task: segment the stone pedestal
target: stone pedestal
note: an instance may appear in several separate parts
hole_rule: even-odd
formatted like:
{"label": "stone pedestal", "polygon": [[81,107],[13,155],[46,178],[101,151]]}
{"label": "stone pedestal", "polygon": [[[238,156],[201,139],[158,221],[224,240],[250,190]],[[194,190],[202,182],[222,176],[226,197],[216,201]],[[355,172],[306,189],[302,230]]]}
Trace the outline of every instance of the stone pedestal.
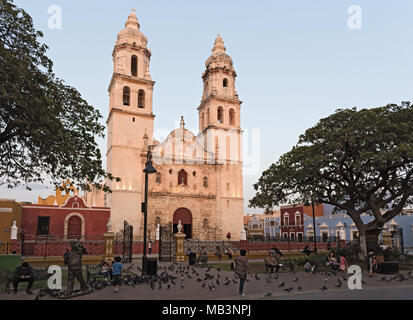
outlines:
{"label": "stone pedestal", "polygon": [[176,262],[184,262],[185,258],[184,241],[186,234],[182,233],[176,233],[174,236],[176,240]]}
{"label": "stone pedestal", "polygon": [[109,263],[113,261],[114,257],[114,238],[115,234],[112,232],[106,232],[108,233],[104,233],[105,247],[104,260]]}
{"label": "stone pedestal", "polygon": [[383,245],[390,247],[392,246],[391,238],[391,234],[389,233],[383,233],[382,236],[383,241]]}

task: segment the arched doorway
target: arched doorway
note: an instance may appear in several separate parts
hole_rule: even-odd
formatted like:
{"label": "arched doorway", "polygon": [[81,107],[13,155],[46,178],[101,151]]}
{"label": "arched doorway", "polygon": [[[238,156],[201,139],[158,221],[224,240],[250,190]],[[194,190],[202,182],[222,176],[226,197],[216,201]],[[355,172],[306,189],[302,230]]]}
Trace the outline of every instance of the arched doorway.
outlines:
{"label": "arched doorway", "polygon": [[192,237],[192,215],[190,211],[185,208],[181,208],[176,210],[173,216],[173,232],[176,233],[178,232],[177,226],[180,220],[183,227],[183,228],[182,232],[186,234],[186,239],[191,239]]}

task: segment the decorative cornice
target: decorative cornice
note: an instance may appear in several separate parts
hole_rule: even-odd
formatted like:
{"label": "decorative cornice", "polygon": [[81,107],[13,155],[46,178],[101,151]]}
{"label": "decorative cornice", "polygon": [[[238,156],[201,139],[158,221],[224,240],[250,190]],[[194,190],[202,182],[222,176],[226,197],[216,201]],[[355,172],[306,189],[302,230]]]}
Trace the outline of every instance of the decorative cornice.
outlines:
{"label": "decorative cornice", "polygon": [[130,81],[130,82],[139,84],[148,85],[152,86],[152,89],[156,83],[155,81],[141,78],[131,76],[118,73],[113,73],[108,89],[108,92],[110,92],[115,80],[115,79],[120,78],[124,80]]}
{"label": "decorative cornice", "polygon": [[134,110],[129,110],[121,109],[114,107],[112,107],[108,116],[106,123],[108,123],[112,115],[112,114],[116,112],[130,115],[140,117],[138,116],[143,117],[153,119],[156,117],[154,114],[142,113],[132,111]]}
{"label": "decorative cornice", "polygon": [[199,110],[208,102],[213,99],[224,102],[229,103],[240,106],[243,102],[244,101],[232,99],[226,97],[213,94],[211,94],[208,96],[203,100],[201,100],[201,105],[196,109]]}

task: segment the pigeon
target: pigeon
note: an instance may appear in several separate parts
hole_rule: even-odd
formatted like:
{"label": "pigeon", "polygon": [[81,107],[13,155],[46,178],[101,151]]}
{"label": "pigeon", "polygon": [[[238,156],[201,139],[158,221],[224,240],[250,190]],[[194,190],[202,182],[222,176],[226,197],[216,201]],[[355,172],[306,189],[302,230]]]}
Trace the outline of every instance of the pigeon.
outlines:
{"label": "pigeon", "polygon": [[278,279],[279,277],[279,275],[273,275],[274,279]]}
{"label": "pigeon", "polygon": [[271,278],[267,278],[265,279],[267,283],[271,283]]}
{"label": "pigeon", "polygon": [[255,275],[255,279],[258,280],[260,280],[260,277],[259,279],[257,272]]}
{"label": "pigeon", "polygon": [[211,292],[212,291],[214,290],[212,286],[210,285],[208,285],[208,286]]}
{"label": "pigeon", "polygon": [[362,279],[362,283],[366,285],[368,284],[363,280]]}
{"label": "pigeon", "polygon": [[288,293],[294,289],[291,287],[289,288],[284,289],[284,291],[288,292]]}
{"label": "pigeon", "polygon": [[342,286],[342,280],[341,282],[340,278],[338,278],[338,284],[334,286],[336,287],[339,288]]}
{"label": "pigeon", "polygon": [[197,278],[198,283],[199,282],[204,281],[200,278]]}
{"label": "pigeon", "polygon": [[296,277],[293,281],[293,282],[297,282],[299,279]]}
{"label": "pigeon", "polygon": [[324,284],[320,289],[320,290],[324,291],[328,289]]}
{"label": "pigeon", "polygon": [[202,286],[203,289],[206,285],[205,281]]}
{"label": "pigeon", "polygon": [[386,279],[385,275],[384,277],[381,278],[380,281],[385,281]]}
{"label": "pigeon", "polygon": [[169,284],[168,283],[167,288],[170,289],[171,285]]}
{"label": "pigeon", "polygon": [[395,276],[390,278],[391,280],[395,280],[397,277],[397,273]]}
{"label": "pigeon", "polygon": [[277,287],[283,287],[285,284],[285,282],[283,282]]}
{"label": "pigeon", "polygon": [[266,296],[272,296],[272,292],[269,292],[264,295]]}
{"label": "pigeon", "polygon": [[223,285],[228,286],[230,284],[230,280],[228,280],[228,281],[223,284]]}
{"label": "pigeon", "polygon": [[297,288],[300,292],[302,289],[302,287],[300,286]]}

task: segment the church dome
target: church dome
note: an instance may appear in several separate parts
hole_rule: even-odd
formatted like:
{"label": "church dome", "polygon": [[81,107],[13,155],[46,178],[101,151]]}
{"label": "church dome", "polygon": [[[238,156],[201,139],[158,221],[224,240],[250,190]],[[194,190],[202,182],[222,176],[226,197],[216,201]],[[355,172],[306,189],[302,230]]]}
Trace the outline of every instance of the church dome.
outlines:
{"label": "church dome", "polygon": [[130,14],[125,24],[125,28],[118,33],[117,44],[120,45],[126,43],[133,44],[137,46],[146,47],[148,41],[147,39],[140,30],[140,25],[138,21],[137,17],[133,10]]}

